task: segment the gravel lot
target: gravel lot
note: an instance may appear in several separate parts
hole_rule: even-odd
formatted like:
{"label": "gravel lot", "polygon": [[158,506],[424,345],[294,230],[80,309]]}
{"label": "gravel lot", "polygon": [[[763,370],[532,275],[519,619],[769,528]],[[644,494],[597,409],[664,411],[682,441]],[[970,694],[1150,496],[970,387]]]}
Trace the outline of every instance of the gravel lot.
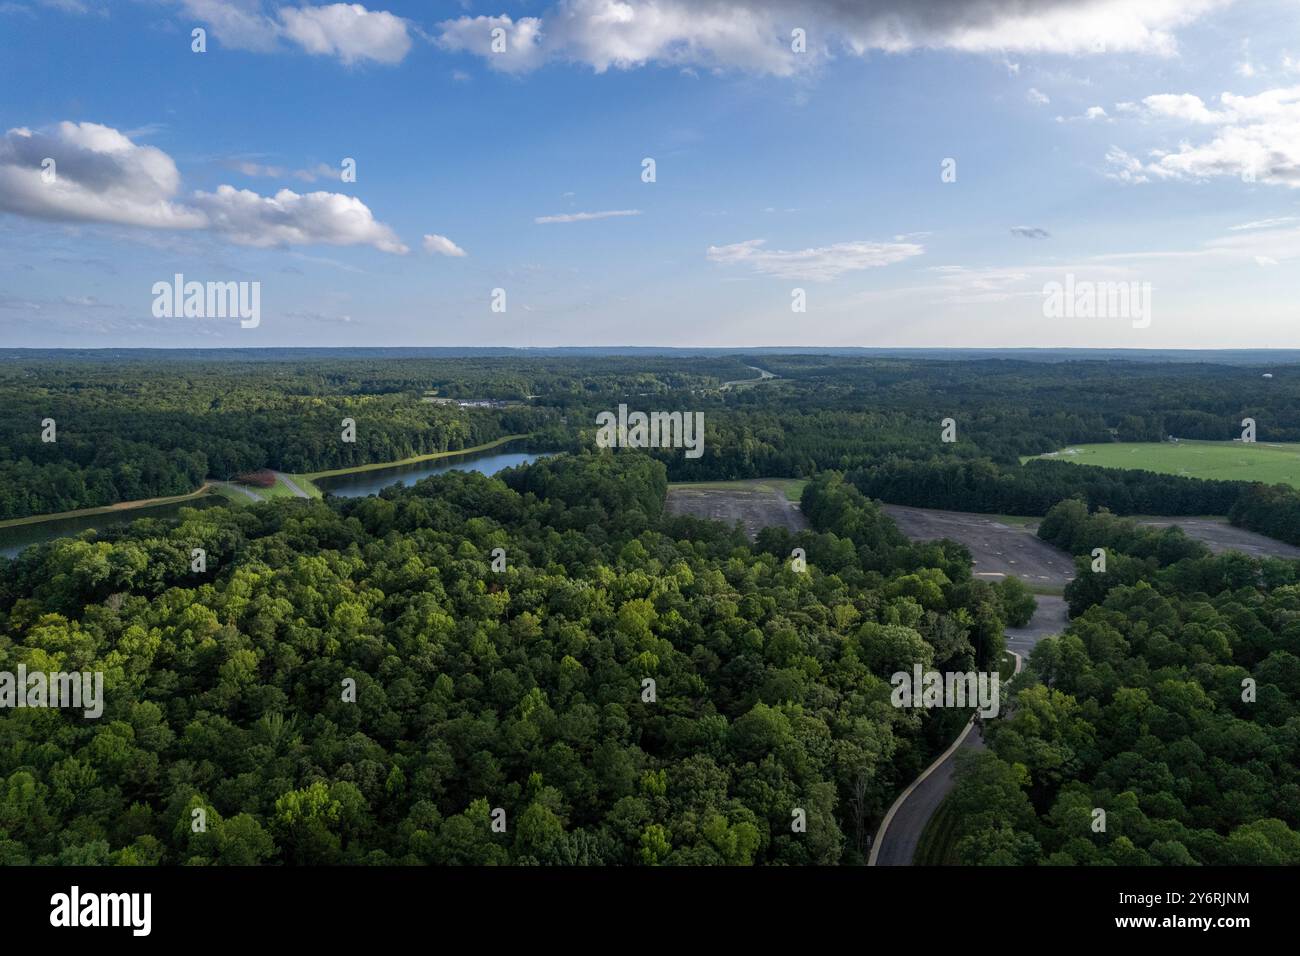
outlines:
{"label": "gravel lot", "polygon": [[972,551],[974,575],[992,580],[1012,573],[1031,584],[1062,587],[1074,577],[1073,561],[1070,556],[1037,538],[1030,527],[1006,524],[988,515],[915,508],[886,504],[882,508],[909,538],[916,540],[952,539],[964,544]]}
{"label": "gravel lot", "polygon": [[1300,548],[1228,524],[1226,519],[1200,518],[1170,518],[1166,519],[1140,519],[1142,524],[1157,527],[1179,526],[1190,536],[1205,543],[1213,553],[1218,554],[1230,550],[1238,550],[1254,558],[1275,557],[1292,559],[1300,558]]}
{"label": "gravel lot", "polygon": [[761,528],[770,526],[783,527],[795,532],[808,528],[808,522],[794,503],[789,501],[778,491],[753,488],[706,488],[669,486],[665,507],[670,515],[686,514],[731,524],[739,521],[750,539],[754,539]]}

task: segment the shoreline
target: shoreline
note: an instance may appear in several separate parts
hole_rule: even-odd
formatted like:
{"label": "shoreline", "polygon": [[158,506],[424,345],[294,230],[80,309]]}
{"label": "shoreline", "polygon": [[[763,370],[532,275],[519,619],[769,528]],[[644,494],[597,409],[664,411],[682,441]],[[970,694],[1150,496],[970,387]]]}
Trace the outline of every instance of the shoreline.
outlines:
{"label": "shoreline", "polygon": [[[206,479],[200,488],[188,494],[135,500],[82,509],[28,516],[0,521],[0,530],[61,520],[111,514],[196,500],[216,492],[217,484]],[[528,438],[526,434],[506,436],[484,444],[458,450],[433,453],[390,462],[373,463],[341,469],[318,472],[288,474],[292,478],[304,478],[310,483],[319,478],[331,478],[476,453],[493,449],[509,442]],[[233,504],[244,504],[228,498]]]}
{"label": "shoreline", "polygon": [[506,436],[480,445],[457,450],[431,453],[394,461],[368,464],[317,472],[291,473],[291,477],[301,477],[313,482],[319,479],[338,477],[426,462],[443,458],[453,457],[490,450],[510,442],[528,438],[526,433]]}
{"label": "shoreline", "polygon": [[110,514],[171,504],[197,499],[214,493],[214,483],[206,480],[200,488],[187,494],[135,500],[88,508],[9,519],[0,521],[0,529],[10,528],[59,520]]}

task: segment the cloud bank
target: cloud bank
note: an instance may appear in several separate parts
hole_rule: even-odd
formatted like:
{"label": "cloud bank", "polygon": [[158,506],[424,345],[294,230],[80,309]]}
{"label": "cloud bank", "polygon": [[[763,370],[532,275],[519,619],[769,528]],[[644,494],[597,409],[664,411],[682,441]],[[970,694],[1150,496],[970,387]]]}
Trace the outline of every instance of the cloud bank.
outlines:
{"label": "cloud bank", "polygon": [[237,244],[260,247],[322,244],[335,245],[369,245],[386,252],[400,254],[408,251],[388,225],[376,221],[370,209],[356,197],[321,191],[301,195],[285,188],[270,197],[224,184],[213,193],[195,192],[188,202],[177,198],[182,179],[172,158],[155,147],[138,145],[119,130],[93,123],[63,122],[48,130],[10,129],[0,141],[0,211],[41,220],[115,224],[167,230],[207,230]]}

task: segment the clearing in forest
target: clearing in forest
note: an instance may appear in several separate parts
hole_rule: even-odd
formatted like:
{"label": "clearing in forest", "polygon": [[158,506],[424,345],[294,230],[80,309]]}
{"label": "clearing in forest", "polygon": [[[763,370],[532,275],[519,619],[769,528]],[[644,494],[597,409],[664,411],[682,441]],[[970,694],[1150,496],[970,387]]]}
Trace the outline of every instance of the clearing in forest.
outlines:
{"label": "clearing in forest", "polygon": [[1082,444],[1072,446],[1036,457],[1114,468],[1144,470],[1187,477],[1220,480],[1236,480],[1300,486],[1300,444],[1288,443],[1177,440],[1163,442]]}
{"label": "clearing in forest", "polygon": [[740,522],[748,536],[753,540],[761,528],[771,526],[784,527],[795,533],[809,526],[797,505],[806,481],[794,479],[755,479],[749,480],[670,484],[665,505],[671,515],[687,514],[730,524]]}

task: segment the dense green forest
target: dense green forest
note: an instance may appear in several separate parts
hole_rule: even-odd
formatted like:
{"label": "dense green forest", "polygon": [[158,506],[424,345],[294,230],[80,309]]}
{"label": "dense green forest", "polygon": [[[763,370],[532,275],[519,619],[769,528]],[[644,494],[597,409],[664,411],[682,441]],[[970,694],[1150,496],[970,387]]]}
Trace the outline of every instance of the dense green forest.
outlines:
{"label": "dense green forest", "polygon": [[[1037,461],[1021,466],[1019,459],[1080,442],[1157,441],[1166,436],[1225,440],[1238,436],[1243,416],[1256,419],[1261,441],[1300,441],[1300,366],[1280,366],[1265,380],[1258,367],[1162,362],[890,359],[802,355],[538,357],[358,358],[198,358],[181,351],[176,356],[55,358],[9,353],[0,367],[0,399],[8,413],[0,419],[0,520],[192,491],[203,481],[263,467],[292,472],[323,470],[468,447],[508,434],[530,434],[536,448],[577,450],[593,447],[595,415],[625,402],[630,408],[703,411],[706,437],[703,456],[689,459],[669,450],[652,451],[674,481],[809,476],[823,470],[842,470],[866,495],[901,504],[1041,516],[1056,502],[1076,495],[1116,513],[1233,514],[1244,526],[1300,542],[1300,502],[1291,491],[1269,490],[1267,506],[1250,505],[1267,492],[1254,486]],[[510,400],[509,408],[465,408],[422,401],[428,397]],[[758,385],[726,388],[723,383],[755,379],[754,364],[780,377]],[[344,417],[357,421],[357,442],[339,440]],[[57,424],[57,442],[43,442],[41,422],[51,417]],[[939,440],[944,418],[955,420],[956,442]],[[1286,521],[1278,521],[1277,495],[1286,498]]]}
{"label": "dense green forest", "polygon": [[[375,497],[185,510],[180,521],[146,520],[38,545],[0,563],[0,671],[103,671],[108,697],[100,720],[57,709],[13,709],[0,719],[0,863],[861,864],[885,807],[957,732],[968,712],[892,707],[888,675],[917,663],[946,672],[999,667],[1006,628],[1029,622],[1035,598],[1014,578],[995,585],[972,576],[970,552],[952,541],[910,543],[874,502],[1040,516],[1039,537],[1077,557],[1067,634],[1039,643],[953,793],[962,863],[1300,863],[1299,564],[1211,553],[1178,530],[1140,527],[1125,514],[1229,514],[1234,523],[1300,544],[1300,496],[1292,489],[1030,460],[1024,457],[1079,442],[1235,437],[1242,417],[1256,418],[1261,440],[1300,441],[1300,369],[1174,363],[967,361],[815,356],[202,358],[7,357],[0,370],[0,519],[194,490],[202,480],[259,467],[304,472],[466,447],[515,433],[558,455],[495,477],[453,472]],[[738,529],[664,511],[668,481],[809,477],[800,506],[812,530],[763,529],[751,543]],[[594,415],[618,407],[705,412],[705,451],[697,460],[668,449],[595,451]],[[506,408],[435,404],[427,397],[505,400]],[[338,440],[343,417],[357,420],[357,444]],[[58,442],[40,441],[45,417],[57,420]],[[755,364],[779,378],[744,385]],[[957,441],[941,441],[942,419],[954,419]],[[1094,809],[1106,810],[1107,829],[1093,832]],[[192,571],[193,548],[206,552],[206,569]]]}
{"label": "dense green forest", "polygon": [[[1300,600],[1300,563],[1275,559],[1255,560],[1237,552],[1216,557],[1175,529],[1156,531],[1107,514],[1092,514],[1078,501],[1060,503],[1043,522],[1040,535],[1079,554],[1077,579],[1066,589],[1073,620],[1063,636],[1041,641],[1013,686],[1001,719],[985,725],[989,750],[964,759],[951,801],[957,824],[955,855],[964,864],[1299,865],[1300,855],[1300,659],[1296,655]],[[1091,548],[1107,548],[1106,572],[1091,572]],[[1098,829],[1096,811],[1104,811],[1104,829]]]}
{"label": "dense green forest", "polygon": [[[7,863],[531,863],[708,864],[860,862],[874,825],[892,797],[954,733],[965,713],[902,710],[890,705],[888,675],[915,662],[953,669],[996,666],[1014,596],[972,578],[966,549],[950,543],[911,544],[851,485],[828,473],[808,486],[804,500],[814,531],[765,533],[756,546],[723,524],[664,515],[665,468],[642,453],[623,451],[551,458],[494,478],[455,472],[366,499],[286,500],[245,508],[189,509],[179,522],[142,520],[93,540],[58,539],[0,563],[0,669],[103,670],[108,702],[99,721],[59,709],[13,709],[0,720],[0,861]],[[794,545],[807,550],[808,570],[796,572],[788,558]],[[193,547],[208,551],[207,572],[190,571]],[[507,569],[493,572],[491,551],[505,549]],[[806,833],[791,830],[795,810],[806,813]],[[206,830],[192,828],[195,809],[206,810]],[[504,833],[490,825],[497,808],[505,811]]]}

